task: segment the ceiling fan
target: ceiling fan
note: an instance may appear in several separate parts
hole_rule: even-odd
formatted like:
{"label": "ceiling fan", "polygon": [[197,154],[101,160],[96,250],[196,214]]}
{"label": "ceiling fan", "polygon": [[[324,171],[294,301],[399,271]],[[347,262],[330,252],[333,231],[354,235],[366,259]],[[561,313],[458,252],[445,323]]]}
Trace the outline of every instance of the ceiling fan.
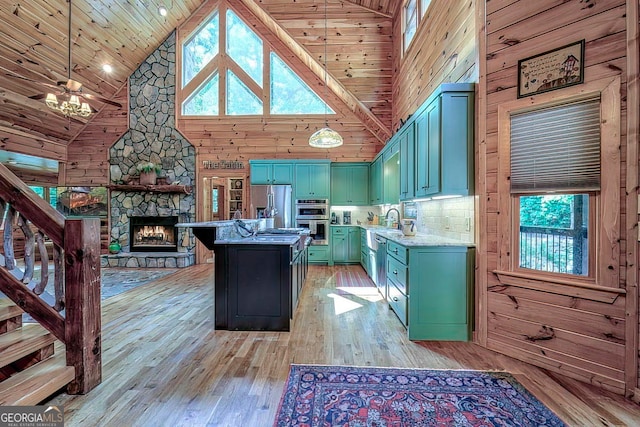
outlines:
{"label": "ceiling fan", "polygon": [[[56,85],[35,80],[12,73],[12,76],[36,83],[54,90],[47,93],[43,93],[29,96],[29,98],[38,100],[45,99],[46,105],[50,108],[61,112],[66,116],[77,116],[86,117],[98,110],[89,105],[89,101],[96,101],[122,108],[121,104],[98,95],[91,94],[83,91],[83,84],[71,78],[72,62],[71,19],[72,0],[67,0],[69,4],[68,25],[68,79],[65,81],[58,81]],[[59,103],[58,96],[62,96]]]}

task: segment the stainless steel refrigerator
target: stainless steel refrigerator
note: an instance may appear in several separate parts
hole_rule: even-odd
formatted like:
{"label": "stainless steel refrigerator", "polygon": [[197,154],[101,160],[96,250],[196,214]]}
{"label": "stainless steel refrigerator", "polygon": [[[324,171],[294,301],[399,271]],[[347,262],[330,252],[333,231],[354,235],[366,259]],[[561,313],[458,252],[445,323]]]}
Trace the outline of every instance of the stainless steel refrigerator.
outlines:
{"label": "stainless steel refrigerator", "polygon": [[273,225],[268,225],[269,227],[280,228],[289,228],[293,226],[292,189],[291,185],[251,185],[250,190],[250,218],[273,218]]}

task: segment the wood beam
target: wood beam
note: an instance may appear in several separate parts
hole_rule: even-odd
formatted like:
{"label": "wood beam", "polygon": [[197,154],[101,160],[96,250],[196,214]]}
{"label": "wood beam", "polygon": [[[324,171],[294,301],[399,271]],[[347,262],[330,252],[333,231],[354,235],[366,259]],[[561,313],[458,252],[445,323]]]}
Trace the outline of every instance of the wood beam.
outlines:
{"label": "wood beam", "polygon": [[[278,37],[278,38],[290,51],[300,61],[319,78],[325,80],[325,67],[320,63],[307,51],[305,47],[298,43],[287,31],[253,0],[239,0],[239,3],[255,16],[262,24]],[[391,131],[353,94],[337,79],[333,77],[330,73],[326,73],[326,83],[331,92],[341,100],[349,109],[378,140],[384,143],[391,137]]]}
{"label": "wood beam", "polygon": [[53,159],[53,160],[66,161],[67,153],[67,148],[65,142],[60,140],[29,131],[7,126],[0,124],[0,149],[11,151],[18,153]]}

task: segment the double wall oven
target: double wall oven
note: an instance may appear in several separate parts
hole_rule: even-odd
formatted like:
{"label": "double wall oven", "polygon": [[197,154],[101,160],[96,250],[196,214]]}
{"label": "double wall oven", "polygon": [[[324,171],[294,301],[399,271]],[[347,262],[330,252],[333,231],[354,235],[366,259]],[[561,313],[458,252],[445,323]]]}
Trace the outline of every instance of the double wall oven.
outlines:
{"label": "double wall oven", "polygon": [[312,241],[312,245],[328,245],[329,217],[329,201],[326,199],[297,199],[295,205],[295,215],[296,227],[300,227],[308,229]]}

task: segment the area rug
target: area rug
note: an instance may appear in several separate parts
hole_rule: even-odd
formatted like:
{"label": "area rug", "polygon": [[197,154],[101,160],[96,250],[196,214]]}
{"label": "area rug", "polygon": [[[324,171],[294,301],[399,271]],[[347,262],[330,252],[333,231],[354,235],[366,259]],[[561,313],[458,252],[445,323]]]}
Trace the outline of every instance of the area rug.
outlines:
{"label": "area rug", "polygon": [[307,427],[398,427],[437,426],[566,426],[559,418],[532,395],[508,373],[500,372],[349,367],[333,366],[292,365],[274,424],[278,427],[292,426]]}

